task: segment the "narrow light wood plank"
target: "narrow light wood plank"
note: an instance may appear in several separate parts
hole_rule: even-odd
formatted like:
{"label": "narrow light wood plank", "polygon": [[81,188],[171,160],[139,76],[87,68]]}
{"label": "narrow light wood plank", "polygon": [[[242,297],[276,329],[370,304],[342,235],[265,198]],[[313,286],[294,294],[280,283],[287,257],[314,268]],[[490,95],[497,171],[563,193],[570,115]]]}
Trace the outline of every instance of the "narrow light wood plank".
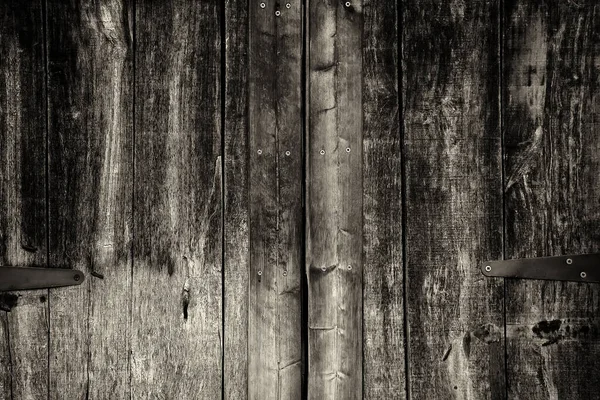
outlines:
{"label": "narrow light wood plank", "polygon": [[400,63],[398,56],[398,4],[394,2],[385,2],[370,0],[364,2],[363,65],[363,92],[364,128],[363,137],[364,165],[363,169],[364,259],[363,284],[364,306],[363,328],[364,362],[363,366],[365,399],[405,399],[405,370],[404,337],[402,235],[402,171],[398,82]]}
{"label": "narrow light wood plank", "polygon": [[[45,106],[42,3],[38,1],[3,1],[0,7],[0,265],[27,266],[45,266],[47,262],[45,177],[46,149]],[[47,291],[0,293],[0,399],[38,399],[47,397],[48,328],[47,320]]]}
{"label": "narrow light wood plank", "polygon": [[[544,1],[536,2],[516,0],[505,3],[504,54],[504,106],[506,222],[506,258],[513,258],[594,252],[600,251],[598,243],[600,228],[600,138],[598,134],[600,115],[600,6],[595,2]],[[600,371],[597,366],[600,352],[599,288],[595,285],[531,281],[507,281],[507,342],[509,398],[546,399],[590,399],[599,397]]]}
{"label": "narrow light wood plank", "polygon": [[221,397],[222,363],[222,228],[220,82],[220,38],[218,1],[181,1],[168,2],[146,1],[136,3],[135,136],[134,208],[134,253],[132,322],[132,397],[167,399],[216,399]]}
{"label": "narrow light wood plank", "polygon": [[302,105],[302,2],[289,1],[290,7],[267,0],[263,9],[258,2],[250,2],[249,73],[249,92],[250,178],[249,183],[250,213],[250,273],[248,349],[249,399],[300,399],[302,395],[301,286],[303,238],[302,187],[303,143]]}
{"label": "narrow light wood plank", "polygon": [[409,329],[409,363],[410,397],[416,399],[504,399],[505,393],[502,280],[484,279],[478,267],[483,260],[502,258],[502,193],[501,138],[499,128],[499,5],[497,1],[441,2],[434,0],[419,0],[404,2],[403,35],[403,85],[406,181],[406,230],[407,306]]}
{"label": "narrow light wood plank", "polygon": [[347,7],[343,1],[316,0],[309,3],[309,67],[307,173],[307,246],[306,263],[308,279],[308,354],[309,358],[308,395],[309,399],[362,399],[362,275],[363,271],[362,252],[363,225],[362,220],[362,76],[362,1],[351,1]]}
{"label": "narrow light wood plank", "polygon": [[246,399],[248,395],[248,331],[249,247],[249,188],[248,184],[249,168],[247,159],[249,155],[248,116],[248,68],[249,20],[247,0],[226,0],[224,4],[225,20],[225,96],[224,133],[224,174],[225,178],[224,193],[224,267],[224,354],[223,391],[225,399]]}
{"label": "narrow light wood plank", "polygon": [[[47,3],[49,151],[49,175],[50,265],[72,267],[84,271],[87,279],[81,286],[50,290],[50,381],[49,398],[54,399],[123,399],[129,396],[131,253],[133,104],[132,79],[132,32],[130,28],[131,5],[118,0],[106,0],[96,3],[52,0]],[[91,276],[92,272],[103,275],[104,279]]]}

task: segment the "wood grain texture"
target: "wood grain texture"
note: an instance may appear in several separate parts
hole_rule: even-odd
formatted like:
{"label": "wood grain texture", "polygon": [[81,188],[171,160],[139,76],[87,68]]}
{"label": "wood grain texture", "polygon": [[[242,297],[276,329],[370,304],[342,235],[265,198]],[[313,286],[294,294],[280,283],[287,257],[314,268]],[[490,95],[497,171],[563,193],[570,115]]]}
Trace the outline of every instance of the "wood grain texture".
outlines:
{"label": "wood grain texture", "polygon": [[406,397],[405,382],[402,235],[402,181],[399,92],[398,23],[397,2],[370,1],[364,1],[363,66],[363,149],[364,169],[363,176],[364,256],[363,287],[364,305],[363,316],[364,352],[363,373],[365,399],[402,399]]}
{"label": "wood grain texture", "polygon": [[[131,293],[132,146],[133,142],[132,41],[130,4],[117,0],[105,0],[97,3],[77,1],[47,1],[47,14],[49,155],[49,259],[52,266],[72,267],[84,271],[88,279],[80,286],[50,290],[50,378],[49,399],[80,399],[127,398],[129,394],[130,311]],[[92,272],[103,275],[104,279],[91,276]]]}
{"label": "wood grain texture", "polygon": [[498,3],[494,1],[446,2],[421,0],[404,2],[403,35],[403,85],[406,179],[406,230],[407,306],[409,329],[409,359],[410,397],[416,399],[503,399],[505,395],[503,325],[503,281],[483,278],[478,268],[482,261],[502,257],[501,138],[499,128],[499,82]]}
{"label": "wood grain texture", "polygon": [[218,1],[183,1],[168,2],[147,1],[136,4],[135,133],[134,220],[135,224],[132,321],[132,397],[137,398],[182,399],[215,399],[221,397],[222,359],[222,249],[221,242],[222,230],[220,82],[220,38]]}
{"label": "wood grain texture", "polygon": [[344,2],[328,0],[310,1],[308,12],[309,29],[308,94],[307,214],[306,263],[308,279],[308,354],[309,360],[308,399],[362,399],[362,275],[363,271],[362,252],[363,248],[362,197],[362,35],[363,21],[361,1],[352,1],[347,7]]}
{"label": "wood grain texture", "polygon": [[[594,252],[600,251],[598,240],[600,233],[600,176],[600,138],[597,133],[600,107],[600,8],[595,1],[535,1],[505,1],[503,82],[505,153],[506,241],[506,258],[516,258]],[[507,354],[509,398],[548,399],[597,399],[600,377],[597,362],[600,355],[599,291],[597,285],[570,283],[527,281],[507,281]]]}
{"label": "wood grain texture", "polygon": [[249,20],[247,0],[228,0],[224,2],[225,26],[225,67],[224,152],[224,241],[223,245],[224,257],[224,354],[223,391],[225,399],[246,399],[248,395],[248,340],[249,252],[249,206],[248,164],[249,150],[248,123],[248,68]]}
{"label": "wood grain texture", "polygon": [[250,280],[248,330],[248,398],[253,399],[300,399],[302,395],[301,286],[303,238],[302,181],[303,174],[302,79],[302,5],[300,1],[289,1],[290,9],[273,1],[266,1],[263,9],[258,2],[250,2],[249,71],[249,140],[250,258]]}
{"label": "wood grain texture", "polygon": [[[45,104],[42,3],[38,1],[3,1],[0,7],[0,265],[25,266],[45,266],[47,262],[45,181],[46,175],[46,151]],[[38,399],[47,397],[48,327],[47,290],[15,293],[0,293],[0,399]]]}

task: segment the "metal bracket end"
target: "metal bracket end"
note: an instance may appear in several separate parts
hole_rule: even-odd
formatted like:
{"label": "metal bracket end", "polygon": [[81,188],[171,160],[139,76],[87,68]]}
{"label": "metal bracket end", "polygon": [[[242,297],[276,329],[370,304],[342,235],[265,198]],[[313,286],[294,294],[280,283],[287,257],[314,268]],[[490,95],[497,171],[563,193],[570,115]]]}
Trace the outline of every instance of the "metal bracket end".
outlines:
{"label": "metal bracket end", "polygon": [[561,256],[503,260],[498,260],[485,262],[480,268],[484,276],[491,277],[546,280],[596,283],[600,282],[600,254],[583,254],[581,255],[569,255]]}
{"label": "metal bracket end", "polygon": [[85,276],[82,271],[72,269],[56,268],[20,267],[0,267],[0,291],[9,291],[26,290],[41,289],[80,285],[85,280]]}

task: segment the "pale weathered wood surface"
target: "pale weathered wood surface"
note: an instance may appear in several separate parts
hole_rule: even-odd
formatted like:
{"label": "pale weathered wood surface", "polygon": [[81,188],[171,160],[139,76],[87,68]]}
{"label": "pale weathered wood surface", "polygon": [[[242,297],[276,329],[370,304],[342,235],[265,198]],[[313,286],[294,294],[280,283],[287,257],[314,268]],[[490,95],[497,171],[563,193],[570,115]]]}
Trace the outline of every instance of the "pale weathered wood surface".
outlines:
{"label": "pale weathered wood surface", "polygon": [[250,2],[249,15],[250,32],[249,39],[249,174],[250,262],[248,320],[248,399],[300,399],[302,394],[301,292],[300,287],[302,269],[303,233],[302,192],[303,160],[302,143],[303,137],[302,114],[302,7],[299,1],[289,2],[289,7],[267,0],[262,8],[259,2]]}
{"label": "pale weathered wood surface", "polygon": [[134,237],[132,294],[131,393],[133,398],[181,399],[216,399],[221,396],[222,372],[222,206],[220,95],[220,52],[219,7],[215,0],[165,2],[145,1],[136,4],[135,102]]}
{"label": "pale weathered wood surface", "polygon": [[[30,265],[45,266],[47,254],[46,229],[45,173],[46,131],[45,115],[42,1],[5,1],[0,4],[0,265],[26,266]],[[37,399],[46,397],[48,388],[48,313],[47,290],[0,294],[0,399]]]}
{"label": "pale weathered wood surface", "polygon": [[420,0],[405,2],[403,25],[403,84],[406,185],[406,227],[407,311],[409,335],[409,394],[412,399],[501,399],[505,396],[503,325],[503,280],[484,279],[478,268],[483,260],[500,258],[502,254],[502,188],[501,139],[499,127],[499,110],[498,5],[496,1],[479,0],[462,3]]}
{"label": "pale weathered wood surface", "polygon": [[[85,272],[87,279],[83,285],[50,291],[49,399],[111,398],[125,398],[129,395],[130,309],[131,283],[131,214],[133,121],[132,92],[132,33],[130,25],[130,4],[115,0],[106,0],[98,3],[47,1],[48,123],[49,262],[51,266],[73,267]],[[104,279],[93,277],[91,271],[103,275]]]}
{"label": "pale weathered wood surface", "polygon": [[[511,1],[505,2],[503,88],[503,121],[505,141],[506,257],[513,258],[599,252],[600,184],[600,137],[597,130],[600,117],[600,6],[594,1]],[[509,392],[510,399],[594,399],[599,397],[600,370],[597,365],[600,355],[600,309],[598,285],[531,281],[507,281],[507,357]]]}
{"label": "pale weathered wood surface", "polygon": [[362,273],[363,269],[362,254],[363,231],[362,214],[362,72],[362,1],[343,2],[328,0],[310,1],[308,12],[308,122],[307,143],[306,264],[308,279],[308,399],[361,399],[363,394],[362,377]]}
{"label": "pale weathered wood surface", "polygon": [[226,0],[224,4],[224,13],[225,47],[224,51],[225,75],[225,106],[223,112],[224,164],[224,204],[223,281],[224,285],[223,312],[224,338],[223,395],[225,399],[246,399],[248,394],[248,323],[249,255],[248,158],[249,154],[248,109],[248,17],[248,0]]}
{"label": "pale weathered wood surface", "polygon": [[399,91],[399,54],[398,5],[394,2],[371,1],[364,1],[363,64],[363,164],[364,265],[363,282],[364,305],[363,330],[364,359],[363,363],[364,399],[405,399],[405,365],[404,338],[402,234],[402,172]]}

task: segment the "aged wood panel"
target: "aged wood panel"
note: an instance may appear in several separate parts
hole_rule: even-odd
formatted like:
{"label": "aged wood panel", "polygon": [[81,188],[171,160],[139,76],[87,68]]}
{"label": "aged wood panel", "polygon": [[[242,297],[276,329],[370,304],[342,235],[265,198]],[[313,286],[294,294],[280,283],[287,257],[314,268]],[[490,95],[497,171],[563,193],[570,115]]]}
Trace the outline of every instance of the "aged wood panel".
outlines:
{"label": "aged wood panel", "polygon": [[213,399],[221,397],[222,365],[222,205],[220,90],[220,38],[218,1],[192,1],[168,2],[147,1],[136,4],[134,213],[134,251],[132,323],[132,396],[136,398]]}
{"label": "aged wood panel", "polygon": [[[0,265],[26,266],[30,265],[45,266],[47,259],[46,226],[46,122],[44,76],[43,24],[42,3],[38,1],[3,1],[0,7]],[[47,291],[0,293],[0,397],[4,399],[37,399],[47,397],[48,327],[47,318],[48,312]]]}
{"label": "aged wood panel", "polygon": [[[503,122],[505,139],[506,253],[507,258],[559,255],[599,251],[600,189],[600,138],[597,131],[600,118],[600,7],[595,1],[505,1],[503,92],[504,111]],[[509,398],[548,399],[574,398],[585,399],[597,398],[600,379],[598,364],[600,353],[599,318],[599,294],[597,285],[531,281],[507,281],[507,354]]]}
{"label": "aged wood panel", "polygon": [[49,399],[108,398],[126,398],[129,394],[129,383],[131,259],[132,159],[133,124],[132,91],[132,32],[130,28],[130,3],[114,0],[106,0],[97,3],[53,0],[47,2],[48,89],[49,233],[49,258],[51,266],[73,267],[86,272],[87,279],[82,286],[52,290],[49,298],[50,322]]}
{"label": "aged wood panel", "polygon": [[499,6],[497,1],[442,2],[430,0],[404,2],[403,35],[403,86],[406,180],[406,230],[407,306],[409,330],[409,355],[410,397],[416,399],[504,399],[503,284],[501,280],[483,279],[479,269],[479,262],[502,257],[501,138],[499,128],[499,57],[498,28]]}
{"label": "aged wood panel", "polygon": [[309,3],[308,119],[307,174],[307,224],[306,263],[308,279],[308,355],[309,359],[308,394],[309,399],[362,399],[362,244],[363,240],[362,207],[362,32],[363,22],[361,1],[344,2],[328,0],[316,0]]}
{"label": "aged wood panel", "polygon": [[221,61],[225,63],[224,128],[224,236],[223,248],[224,254],[223,272],[224,276],[224,350],[223,393],[225,399],[245,399],[248,395],[248,319],[249,255],[248,158],[249,154],[248,131],[248,4],[248,0],[226,0],[224,4],[225,58]]}
{"label": "aged wood panel", "polygon": [[364,299],[363,335],[364,356],[363,373],[365,399],[405,399],[405,382],[403,290],[402,229],[402,171],[398,82],[399,63],[398,54],[398,4],[394,2],[383,2],[370,0],[364,2],[363,65],[363,108],[364,112],[363,133],[364,169],[363,178],[364,252],[363,291]]}
{"label": "aged wood panel", "polygon": [[303,240],[302,179],[303,152],[302,93],[302,2],[295,0],[284,5],[274,1],[250,2],[249,7],[250,34],[249,41],[249,157],[250,273],[248,331],[248,398],[253,399],[300,399],[302,394],[301,285]]}

